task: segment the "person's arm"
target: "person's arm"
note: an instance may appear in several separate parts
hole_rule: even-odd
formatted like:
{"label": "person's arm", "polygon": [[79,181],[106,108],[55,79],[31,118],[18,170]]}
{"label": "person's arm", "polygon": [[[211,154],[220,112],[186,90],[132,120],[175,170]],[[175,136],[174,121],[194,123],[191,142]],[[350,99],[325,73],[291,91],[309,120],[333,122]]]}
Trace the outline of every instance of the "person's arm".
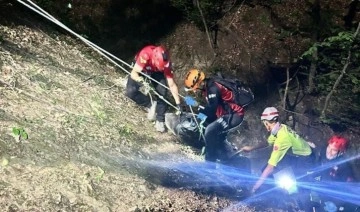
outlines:
{"label": "person's arm", "polygon": [[207,91],[207,105],[204,107],[203,108],[199,107],[199,112],[204,114],[208,116],[208,117],[212,117],[216,116],[216,111],[219,104],[221,100],[221,95],[220,91],[216,85],[213,85],[209,87]]}
{"label": "person's arm", "polygon": [[142,67],[141,67],[137,64],[135,64],[130,74],[130,76],[134,81],[141,82],[139,81],[143,78],[140,75],[141,70],[142,72]]}
{"label": "person's arm", "polygon": [[273,144],[273,149],[270,158],[269,158],[267,167],[264,169],[261,175],[259,180],[257,181],[253,187],[252,192],[255,192],[263,183],[268,176],[273,172],[274,168],[280,161],[284,156],[291,146],[291,143],[283,141],[285,140],[283,139],[287,139],[287,136],[281,135],[276,136],[278,137],[269,136],[268,140],[269,144]]}
{"label": "person's arm", "polygon": [[353,182],[354,180],[354,176],[352,167],[350,162],[346,162],[342,164],[341,164],[339,168],[338,173],[343,176],[343,181],[346,182]]}
{"label": "person's arm", "polygon": [[248,152],[258,149],[268,146],[268,143],[265,141],[263,141],[253,146],[251,146],[247,145],[241,148],[240,151]]}
{"label": "person's arm", "polygon": [[174,99],[176,104],[179,105],[181,103],[180,100],[179,95],[178,88],[173,78],[166,78],[167,80],[168,85],[171,93]]}
{"label": "person's arm", "polygon": [[274,168],[275,167],[269,164],[267,166],[262,173],[260,177],[253,187],[252,190],[252,192],[255,192],[264,182],[269,175],[273,172]]}

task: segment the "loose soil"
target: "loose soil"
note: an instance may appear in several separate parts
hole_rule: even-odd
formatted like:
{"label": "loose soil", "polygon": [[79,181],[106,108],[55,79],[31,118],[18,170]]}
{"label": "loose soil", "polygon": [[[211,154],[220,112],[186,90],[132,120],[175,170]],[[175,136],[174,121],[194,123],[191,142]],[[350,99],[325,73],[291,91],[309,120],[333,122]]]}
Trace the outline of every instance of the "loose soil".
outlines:
{"label": "loose soil", "polygon": [[[181,161],[203,161],[198,152],[178,142],[172,134],[159,134],[154,132],[153,123],[147,121],[145,112],[124,96],[123,86],[124,74],[117,72],[115,68],[97,55],[92,50],[70,37],[54,33],[46,33],[39,29],[32,29],[25,26],[0,26],[1,40],[0,50],[1,60],[0,139],[1,171],[0,186],[0,208],[9,211],[217,211],[231,206],[239,211],[252,211],[244,206],[233,206],[237,202],[228,198],[222,197],[172,185],[163,185],[170,171],[166,171],[170,163],[177,164]],[[27,134],[17,135],[16,130],[21,130]]]}
{"label": "loose soil", "polygon": [[[234,195],[226,189],[233,181],[220,173],[202,173],[199,164],[205,163],[199,149],[183,144],[170,133],[160,134],[155,132],[153,123],[147,120],[145,111],[124,96],[124,82],[126,82],[126,73],[103,58],[95,51],[72,37],[39,27],[9,24],[0,26],[0,161],[0,207],[5,211],[182,211],[256,211],[253,207],[244,205],[244,196]],[[206,67],[213,56],[204,43],[183,36],[190,36],[205,40],[205,35],[190,24],[185,24],[175,30],[174,34],[165,39],[177,54],[174,60],[178,69],[187,70],[190,64]],[[235,66],[229,61],[239,61],[238,67],[246,69],[248,65],[243,62],[249,52],[262,52],[266,41],[272,45],[265,51],[264,55],[273,54],[279,59],[283,53],[278,47],[282,44],[271,39],[271,32],[261,32],[265,37],[245,36],[234,39],[233,49],[226,47],[232,44],[219,40],[219,47],[231,51],[222,53],[230,57],[220,57],[231,69]],[[237,144],[258,143],[267,134],[258,122],[258,116],[265,104],[273,104],[271,102],[254,103],[254,109],[250,108],[242,128],[242,137],[231,136],[230,140]],[[307,128],[309,136],[319,139],[314,141],[320,143],[329,131],[315,128]],[[254,67],[249,66],[249,70],[260,70],[261,55],[253,58],[250,54],[248,59]],[[236,32],[241,25],[229,21],[231,30]],[[177,168],[182,164],[189,164],[189,170],[180,172]],[[283,211],[282,209],[263,207],[261,211]],[[218,188],[210,186],[214,180],[224,184]],[[181,48],[195,49],[189,60],[189,52]],[[252,49],[244,49],[245,43],[254,44]],[[198,52],[208,52],[208,55],[199,56]],[[179,72],[178,79],[183,76],[184,72]],[[258,24],[268,24],[265,19]],[[254,164],[254,169],[259,170],[258,164]],[[248,26],[259,30],[260,26]],[[238,36],[231,33],[227,37]],[[262,164],[259,158],[254,159]],[[232,20],[232,16],[225,19]]]}

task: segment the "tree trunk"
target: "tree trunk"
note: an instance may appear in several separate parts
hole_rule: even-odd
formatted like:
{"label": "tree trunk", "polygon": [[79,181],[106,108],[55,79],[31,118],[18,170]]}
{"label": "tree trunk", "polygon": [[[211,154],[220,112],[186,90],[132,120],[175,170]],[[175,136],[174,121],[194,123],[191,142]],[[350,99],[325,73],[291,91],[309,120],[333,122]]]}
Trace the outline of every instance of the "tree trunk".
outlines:
{"label": "tree trunk", "polygon": [[352,28],[354,19],[356,15],[358,3],[359,3],[359,0],[353,0],[349,5],[349,9],[347,14],[346,15],[345,17],[344,15],[344,25],[347,29],[351,29]]}
{"label": "tree trunk", "polygon": [[[321,21],[321,9],[320,0],[317,0],[313,2],[311,12],[311,16],[313,20],[314,26],[313,30],[312,31],[312,39],[315,44],[318,40],[318,31]],[[307,90],[309,94],[312,94],[314,92],[315,88],[314,79],[316,75],[316,70],[318,57],[318,53],[317,49],[313,52],[312,56],[312,60],[310,68],[310,74],[309,72],[308,82],[309,86]]]}
{"label": "tree trunk", "polygon": [[308,80],[308,93],[311,94],[314,92],[315,88],[314,79],[316,74],[316,70],[318,57],[318,51],[316,48],[312,55],[312,60],[311,64],[310,69]]}
{"label": "tree trunk", "polygon": [[289,68],[287,68],[286,71],[287,80],[286,81],[286,85],[284,93],[283,102],[283,108],[286,109],[286,101],[288,93],[289,81],[290,81],[289,72]]}

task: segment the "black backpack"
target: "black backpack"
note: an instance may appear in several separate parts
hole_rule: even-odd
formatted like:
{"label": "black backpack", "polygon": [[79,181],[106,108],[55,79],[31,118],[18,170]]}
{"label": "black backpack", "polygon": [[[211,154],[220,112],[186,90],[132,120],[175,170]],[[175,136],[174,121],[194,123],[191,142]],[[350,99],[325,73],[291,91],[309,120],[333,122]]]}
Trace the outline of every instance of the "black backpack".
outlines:
{"label": "black backpack", "polygon": [[238,80],[236,79],[232,79],[224,78],[219,72],[217,76],[212,77],[214,81],[222,85],[233,92],[234,96],[233,101],[234,103],[243,107],[247,106],[249,104],[254,101],[254,95],[251,89]]}

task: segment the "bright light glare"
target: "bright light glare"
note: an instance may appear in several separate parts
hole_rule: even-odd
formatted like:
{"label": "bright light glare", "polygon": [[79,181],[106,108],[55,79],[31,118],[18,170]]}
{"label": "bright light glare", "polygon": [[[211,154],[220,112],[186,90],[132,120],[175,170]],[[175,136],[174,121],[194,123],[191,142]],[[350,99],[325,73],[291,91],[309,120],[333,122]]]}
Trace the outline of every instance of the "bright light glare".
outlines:
{"label": "bright light glare", "polygon": [[277,186],[285,190],[290,194],[297,192],[297,185],[295,176],[291,168],[289,167],[287,167],[278,172],[274,174],[274,179]]}
{"label": "bright light glare", "polygon": [[296,182],[289,176],[282,176],[277,183],[279,187],[285,189],[289,191],[292,187],[296,186]]}

